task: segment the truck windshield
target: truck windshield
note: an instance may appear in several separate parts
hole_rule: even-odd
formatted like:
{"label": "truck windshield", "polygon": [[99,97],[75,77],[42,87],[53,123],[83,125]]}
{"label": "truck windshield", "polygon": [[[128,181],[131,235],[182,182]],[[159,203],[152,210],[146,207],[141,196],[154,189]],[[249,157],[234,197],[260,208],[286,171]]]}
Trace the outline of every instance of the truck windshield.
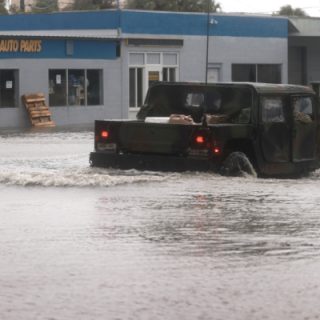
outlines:
{"label": "truck windshield", "polygon": [[191,115],[195,122],[200,122],[204,114],[223,114],[228,116],[232,123],[247,123],[250,121],[253,96],[251,89],[247,87],[225,86],[210,86],[170,85],[159,85],[150,89],[145,106],[149,110],[144,110],[145,116],[169,116],[172,114],[182,114]]}

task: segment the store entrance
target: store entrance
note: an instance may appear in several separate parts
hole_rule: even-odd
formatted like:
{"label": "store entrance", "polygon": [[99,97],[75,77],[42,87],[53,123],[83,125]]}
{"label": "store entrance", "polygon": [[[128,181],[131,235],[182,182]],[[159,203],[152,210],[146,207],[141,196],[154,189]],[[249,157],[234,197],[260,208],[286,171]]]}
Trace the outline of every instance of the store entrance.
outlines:
{"label": "store entrance", "polygon": [[149,87],[156,83],[160,81],[162,81],[162,68],[157,66],[158,67],[147,67],[146,70],[147,76],[146,78],[147,82],[145,87],[146,89],[145,95],[149,88]]}

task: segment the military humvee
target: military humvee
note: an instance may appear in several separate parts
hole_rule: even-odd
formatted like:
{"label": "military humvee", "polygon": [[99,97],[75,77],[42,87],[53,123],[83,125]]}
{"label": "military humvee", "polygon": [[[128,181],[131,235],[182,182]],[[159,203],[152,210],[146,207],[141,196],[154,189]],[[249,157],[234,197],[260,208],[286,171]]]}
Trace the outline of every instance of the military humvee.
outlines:
{"label": "military humvee", "polygon": [[256,173],[261,176],[295,176],[319,168],[319,109],[316,95],[311,88],[302,86],[278,84],[244,83],[220,83],[212,84],[190,83],[158,83],[149,89],[145,102],[137,115],[137,120],[99,120],[95,122],[95,150],[89,155],[92,166],[130,169],[178,171],[195,170],[212,170],[228,175],[237,175],[243,172]]}

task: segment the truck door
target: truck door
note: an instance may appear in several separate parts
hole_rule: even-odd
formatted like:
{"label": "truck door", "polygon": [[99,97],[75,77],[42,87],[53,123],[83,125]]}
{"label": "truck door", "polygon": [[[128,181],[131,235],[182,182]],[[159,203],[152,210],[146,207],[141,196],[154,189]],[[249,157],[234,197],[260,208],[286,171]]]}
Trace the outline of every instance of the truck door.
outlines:
{"label": "truck door", "polygon": [[291,131],[285,107],[285,98],[281,96],[263,96],[260,100],[261,115],[260,134],[260,140],[263,157],[268,162],[274,163],[285,162],[289,162],[290,160]]}
{"label": "truck door", "polygon": [[313,160],[316,156],[316,135],[315,106],[312,96],[294,96],[291,100],[291,105],[293,112],[292,140],[292,158],[293,162],[297,162],[307,160]]}

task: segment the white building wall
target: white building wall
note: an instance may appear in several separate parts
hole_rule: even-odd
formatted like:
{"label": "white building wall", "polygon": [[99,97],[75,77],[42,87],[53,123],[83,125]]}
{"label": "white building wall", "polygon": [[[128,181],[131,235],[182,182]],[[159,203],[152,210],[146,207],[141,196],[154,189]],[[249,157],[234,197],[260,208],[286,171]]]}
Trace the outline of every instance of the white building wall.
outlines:
{"label": "white building wall", "polygon": [[[314,81],[320,81],[320,42],[318,37],[289,37],[289,50],[292,50],[292,48],[304,48],[306,55],[305,60],[306,64],[305,69],[306,74],[305,76],[307,84]],[[296,62],[294,61],[289,61],[289,66]]]}
{"label": "white building wall", "polygon": [[[209,64],[220,66],[220,81],[232,81],[231,67],[233,63],[256,64],[282,64],[282,82],[285,83],[288,81],[287,73],[288,74],[287,66],[288,60],[288,46],[287,39],[271,38],[217,37],[210,37],[209,42]],[[180,61],[180,80],[185,81],[205,81],[206,63],[206,37],[186,37],[184,46],[181,50]]]}

